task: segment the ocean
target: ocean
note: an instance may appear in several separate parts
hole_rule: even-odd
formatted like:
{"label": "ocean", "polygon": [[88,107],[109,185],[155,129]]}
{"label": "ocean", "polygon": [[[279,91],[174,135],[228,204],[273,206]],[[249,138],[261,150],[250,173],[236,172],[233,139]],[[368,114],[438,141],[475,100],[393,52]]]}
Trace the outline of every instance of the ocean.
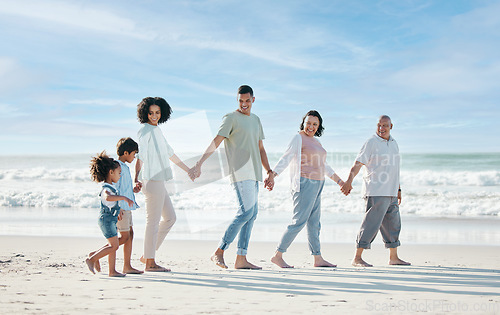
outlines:
{"label": "ocean", "polygon": [[[460,154],[402,154],[401,181],[403,200],[400,209],[404,226],[401,238],[413,243],[433,243],[438,240],[445,243],[475,243],[496,245],[500,244],[500,232],[497,232],[500,221],[500,154],[496,153]],[[101,236],[96,224],[99,202],[97,196],[100,186],[90,180],[89,165],[91,154],[54,156],[0,156],[0,235],[28,235]],[[174,166],[175,178],[170,184],[171,197],[178,216],[178,222],[169,237],[180,239],[218,239],[234,213],[235,201],[228,179],[216,176],[211,180],[201,180],[196,184],[190,184],[185,174]],[[360,195],[362,174],[358,174],[353,184],[354,188],[350,196],[344,196],[333,181],[327,180],[322,197],[322,237],[324,241],[337,242],[353,242],[364,211],[364,202]],[[261,187],[259,194],[259,214],[252,237],[261,240],[277,241],[291,218],[291,203],[288,176],[284,174],[277,179],[275,189],[270,192]],[[342,178],[346,179],[356,153],[329,152],[328,162]],[[144,228],[144,196],[140,192],[137,196],[137,203],[143,207],[134,212],[134,221],[136,232]],[[177,154],[191,165],[196,158],[193,154]],[[276,164],[281,154],[269,153],[270,165]],[[306,240],[304,233],[299,240]]]}

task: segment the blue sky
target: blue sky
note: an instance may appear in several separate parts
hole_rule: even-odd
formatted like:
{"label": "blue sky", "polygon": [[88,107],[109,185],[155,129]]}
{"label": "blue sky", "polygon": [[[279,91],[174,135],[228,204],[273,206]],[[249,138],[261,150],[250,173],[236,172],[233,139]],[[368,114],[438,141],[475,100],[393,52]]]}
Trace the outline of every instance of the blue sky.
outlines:
{"label": "blue sky", "polygon": [[[398,141],[402,152],[500,152],[500,88],[500,1],[333,1],[165,1],[44,1],[0,0],[0,139],[3,149],[2,154],[45,154],[92,153],[107,149],[112,151],[117,140],[125,135],[134,137],[139,127],[136,117],[136,105],[145,96],[163,96],[174,108],[173,121],[167,135],[175,143],[195,141],[201,125],[207,139],[215,135],[222,116],[236,108],[236,88],[243,83],[254,87],[256,100],[252,111],[261,117],[266,136],[265,145],[268,151],[281,152],[296,131],[303,114],[310,109],[317,109],[324,117],[325,133],[321,139],[325,147],[331,152],[356,152],[373,131],[379,114],[390,114],[395,126],[392,134]],[[207,123],[195,123],[202,113]]]}

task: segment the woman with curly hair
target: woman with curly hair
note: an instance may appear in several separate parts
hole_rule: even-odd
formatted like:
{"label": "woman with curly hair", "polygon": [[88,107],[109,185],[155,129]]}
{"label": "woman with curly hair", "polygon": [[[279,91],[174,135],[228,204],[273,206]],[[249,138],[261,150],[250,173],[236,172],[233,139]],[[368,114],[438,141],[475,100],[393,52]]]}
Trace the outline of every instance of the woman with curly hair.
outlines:
{"label": "woman with curly hair", "polygon": [[139,153],[136,168],[135,182],[139,184],[145,196],[146,208],[146,223],[144,245],[144,253],[140,261],[146,264],[145,271],[152,271],[167,272],[171,270],[156,264],[155,255],[176,220],[176,215],[165,185],[167,181],[173,178],[172,171],[169,164],[169,160],[185,171],[193,178],[188,167],[175,155],[174,151],[167,141],[158,125],[164,123],[170,118],[172,111],[170,106],[162,97],[145,97],[138,105],[138,120],[143,125],[138,132]]}

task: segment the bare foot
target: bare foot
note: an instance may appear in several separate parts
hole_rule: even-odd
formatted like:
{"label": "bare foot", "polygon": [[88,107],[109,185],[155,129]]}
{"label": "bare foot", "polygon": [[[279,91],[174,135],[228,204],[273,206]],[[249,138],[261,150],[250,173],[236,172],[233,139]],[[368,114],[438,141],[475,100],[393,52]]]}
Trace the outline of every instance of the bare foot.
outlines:
{"label": "bare foot", "polygon": [[272,262],[278,266],[282,268],[294,268],[294,266],[289,265],[285,262],[283,258],[275,256],[274,255],[271,259],[271,263]]}
{"label": "bare foot", "polygon": [[263,268],[255,265],[254,265],[247,261],[246,256],[238,255],[237,256],[235,263],[235,269],[243,269],[260,270]]}
{"label": "bare foot", "polygon": [[159,265],[152,265],[145,268],[145,271],[150,272],[170,272],[171,270],[167,268],[163,267]]}
{"label": "bare foot", "polygon": [[389,261],[389,265],[411,265],[411,263],[404,261],[398,258],[396,259],[392,259]]}
{"label": "bare foot", "polygon": [[[101,272],[101,268],[99,260],[96,260],[94,264],[94,267],[97,272]],[[89,258],[95,254],[95,250],[94,252],[90,252],[89,254]]]}
{"label": "bare foot", "polygon": [[128,274],[140,274],[144,273],[144,271],[138,270],[132,267],[128,267],[130,268],[125,268],[123,269],[123,273]]}
{"label": "bare foot", "polygon": [[88,257],[85,261],[87,265],[89,270],[94,274],[95,274],[94,268],[94,264]]}
{"label": "bare foot", "polygon": [[228,269],[228,267],[225,263],[222,255],[214,254],[215,255],[211,256],[211,260],[218,266],[224,269]]}
{"label": "bare foot", "polygon": [[113,272],[110,272],[109,275],[109,277],[124,277],[127,275],[116,271]]}
{"label": "bare foot", "polygon": [[373,267],[373,265],[369,264],[362,259],[360,258],[356,258],[352,260],[352,265],[356,267]]}
{"label": "bare foot", "polygon": [[315,256],[314,268],[315,267],[323,267],[334,268],[338,266],[336,265],[331,263],[323,259],[321,256],[317,257]]}

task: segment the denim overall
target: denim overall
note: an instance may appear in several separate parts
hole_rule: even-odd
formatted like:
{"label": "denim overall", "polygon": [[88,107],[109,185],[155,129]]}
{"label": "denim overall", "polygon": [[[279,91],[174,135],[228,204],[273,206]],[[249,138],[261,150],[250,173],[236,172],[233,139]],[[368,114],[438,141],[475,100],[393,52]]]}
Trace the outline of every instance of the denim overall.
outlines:
{"label": "denim overall", "polygon": [[[98,221],[99,226],[102,232],[106,239],[111,238],[117,236],[117,231],[116,224],[118,220],[118,216],[120,212],[120,207],[118,202],[111,208],[103,204],[101,199],[101,204],[100,215]],[[105,187],[110,189],[114,194],[118,195],[118,191],[111,185],[107,184],[103,184],[103,188],[99,196],[104,192]]]}

